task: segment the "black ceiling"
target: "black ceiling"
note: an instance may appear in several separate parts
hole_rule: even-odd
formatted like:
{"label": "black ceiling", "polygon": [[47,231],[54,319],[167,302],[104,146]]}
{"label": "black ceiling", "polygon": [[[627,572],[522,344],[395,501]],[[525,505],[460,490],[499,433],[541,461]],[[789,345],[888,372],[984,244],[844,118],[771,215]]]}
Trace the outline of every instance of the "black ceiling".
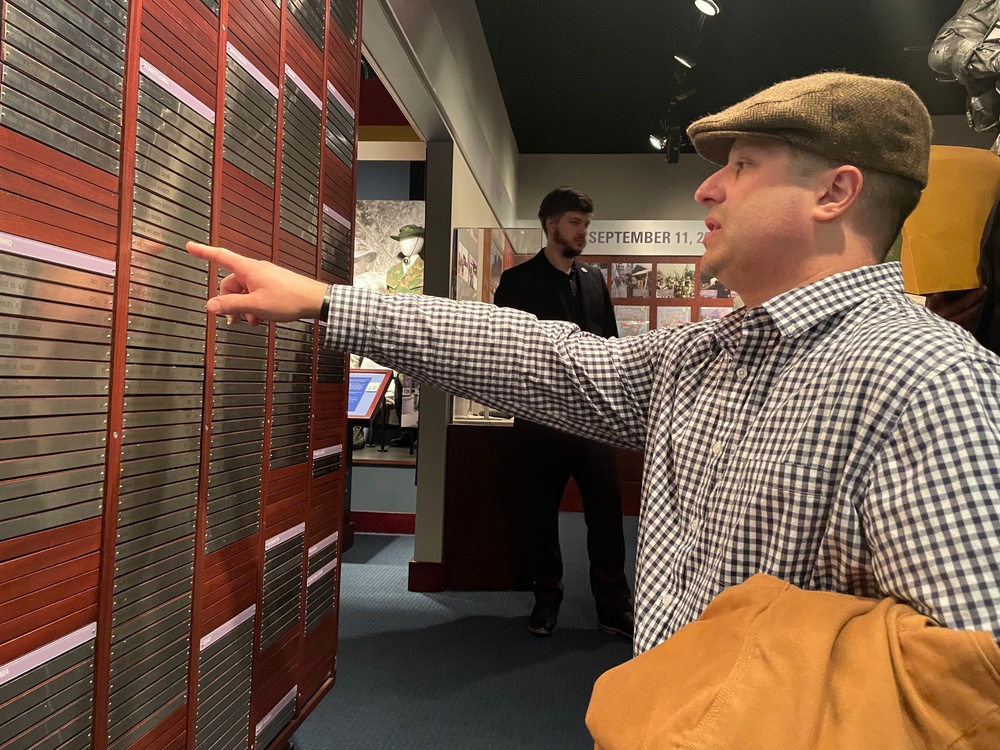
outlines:
{"label": "black ceiling", "polygon": [[[957,11],[961,0],[717,0],[721,14],[707,19],[686,0],[477,0],[477,7],[520,153],[650,153],[649,134],[658,132],[672,98],[692,88],[694,92],[673,107],[673,115],[683,127],[701,115],[715,112],[779,80],[825,70],[839,69],[906,80],[924,100],[932,114],[963,114],[965,93],[958,84],[938,82],[926,61],[927,49],[941,26]],[[672,54],[692,45],[696,67],[683,75]]]}

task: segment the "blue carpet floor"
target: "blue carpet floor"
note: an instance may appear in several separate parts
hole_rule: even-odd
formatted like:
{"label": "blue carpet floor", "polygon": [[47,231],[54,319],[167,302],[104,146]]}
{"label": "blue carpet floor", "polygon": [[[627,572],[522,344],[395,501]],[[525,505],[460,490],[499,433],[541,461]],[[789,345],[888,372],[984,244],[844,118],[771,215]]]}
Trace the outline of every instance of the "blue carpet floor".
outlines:
{"label": "blue carpet floor", "polygon": [[[594,746],[583,722],[593,683],[602,672],[630,658],[631,644],[599,631],[588,584],[583,514],[569,513],[561,517],[566,594],[555,636],[545,639],[532,637],[525,628],[532,601],[531,593],[462,591],[427,594],[407,592],[407,565],[412,556],[412,536],[358,535],[342,566],[340,638],[336,684],[292,738],[295,750],[472,750],[483,747],[492,750],[580,750]],[[626,566],[631,583],[634,569],[636,518],[625,519],[629,557]]]}

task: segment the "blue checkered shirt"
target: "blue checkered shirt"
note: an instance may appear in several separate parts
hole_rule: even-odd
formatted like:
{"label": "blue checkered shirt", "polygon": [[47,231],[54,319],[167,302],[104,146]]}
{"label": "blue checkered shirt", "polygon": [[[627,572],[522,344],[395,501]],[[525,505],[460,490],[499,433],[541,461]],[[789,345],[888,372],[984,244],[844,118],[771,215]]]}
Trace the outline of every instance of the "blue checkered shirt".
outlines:
{"label": "blue checkered shirt", "polygon": [[645,453],[636,583],[636,653],[649,649],[695,619],[719,592],[761,571],[804,588],[873,597],[894,596],[951,628],[1000,630],[1000,361],[963,331],[906,299],[898,263],[843,272],[716,320],[620,339],[602,339],[565,322],[539,320],[518,310],[418,296],[388,295],[337,286],[326,344],[365,355],[448,390],[549,425]]}

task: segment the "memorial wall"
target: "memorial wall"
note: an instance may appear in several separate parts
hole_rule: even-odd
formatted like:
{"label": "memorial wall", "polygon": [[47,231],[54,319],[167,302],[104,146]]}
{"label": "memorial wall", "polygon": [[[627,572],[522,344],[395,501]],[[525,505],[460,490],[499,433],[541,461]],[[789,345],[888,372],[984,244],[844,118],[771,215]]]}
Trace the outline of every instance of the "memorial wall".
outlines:
{"label": "memorial wall", "polygon": [[334,682],[336,661],[345,412],[345,355],[317,350],[322,331],[313,319],[256,328],[207,315],[203,305],[223,274],[183,251],[186,240],[221,244],[332,283],[350,283],[355,187],[355,118],[360,65],[358,0],[0,0],[0,611],[0,750],[192,748],[210,750],[280,746]]}

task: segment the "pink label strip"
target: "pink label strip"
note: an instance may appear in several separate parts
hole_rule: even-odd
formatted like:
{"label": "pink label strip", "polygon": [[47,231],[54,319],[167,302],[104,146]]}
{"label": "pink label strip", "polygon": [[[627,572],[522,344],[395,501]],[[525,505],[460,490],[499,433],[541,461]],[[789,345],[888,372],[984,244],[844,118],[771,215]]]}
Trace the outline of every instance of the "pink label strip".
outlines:
{"label": "pink label strip", "polygon": [[339,536],[339,532],[334,532],[333,534],[322,540],[308,549],[308,556],[311,557],[317,553],[328,547],[335,542],[336,542]]}
{"label": "pink label strip", "polygon": [[351,222],[336,211],[330,207],[324,204],[323,209],[324,213],[339,223],[346,228],[351,229]]}
{"label": "pink label strip", "polygon": [[255,736],[259,736],[264,730],[287,705],[296,698],[297,694],[297,686],[296,686],[257,724],[255,731]]}
{"label": "pink label strip", "polygon": [[322,110],[322,102],[316,93],[311,90],[304,82],[291,68],[287,63],[285,69],[286,75],[294,81],[297,86],[305,93],[318,109]]}
{"label": "pink label strip", "polygon": [[231,43],[227,41],[227,55],[230,57],[265,88],[273,97],[278,98],[278,87],[273,83]]}
{"label": "pink label strip", "polygon": [[115,275],[116,265],[114,261],[92,256],[79,252],[12,235],[0,233],[0,251],[93,273],[111,277]]}
{"label": "pink label strip", "polygon": [[203,651],[213,643],[221,639],[234,630],[240,625],[253,617],[255,612],[256,605],[252,605],[234,618],[212,631],[212,632],[201,638],[200,643],[200,651]]}
{"label": "pink label strip", "polygon": [[305,524],[302,523],[265,541],[265,550],[269,550],[276,546],[281,544],[295,537],[304,533]]}
{"label": "pink label strip", "polygon": [[70,634],[37,649],[5,665],[0,666],[0,686],[48,662],[95,638],[97,627],[95,622]]}
{"label": "pink label strip", "polygon": [[355,117],[355,111],[347,102],[337,89],[334,87],[332,82],[327,81],[327,86],[328,92],[332,94],[348,112],[353,120]]}
{"label": "pink label strip", "polygon": [[145,59],[140,59],[140,71],[172,95],[209,121],[214,124],[215,120],[215,112],[210,108],[163,73]]}
{"label": "pink label strip", "polygon": [[342,444],[319,449],[318,449],[313,452],[313,460],[317,460],[326,457],[342,453]]}

